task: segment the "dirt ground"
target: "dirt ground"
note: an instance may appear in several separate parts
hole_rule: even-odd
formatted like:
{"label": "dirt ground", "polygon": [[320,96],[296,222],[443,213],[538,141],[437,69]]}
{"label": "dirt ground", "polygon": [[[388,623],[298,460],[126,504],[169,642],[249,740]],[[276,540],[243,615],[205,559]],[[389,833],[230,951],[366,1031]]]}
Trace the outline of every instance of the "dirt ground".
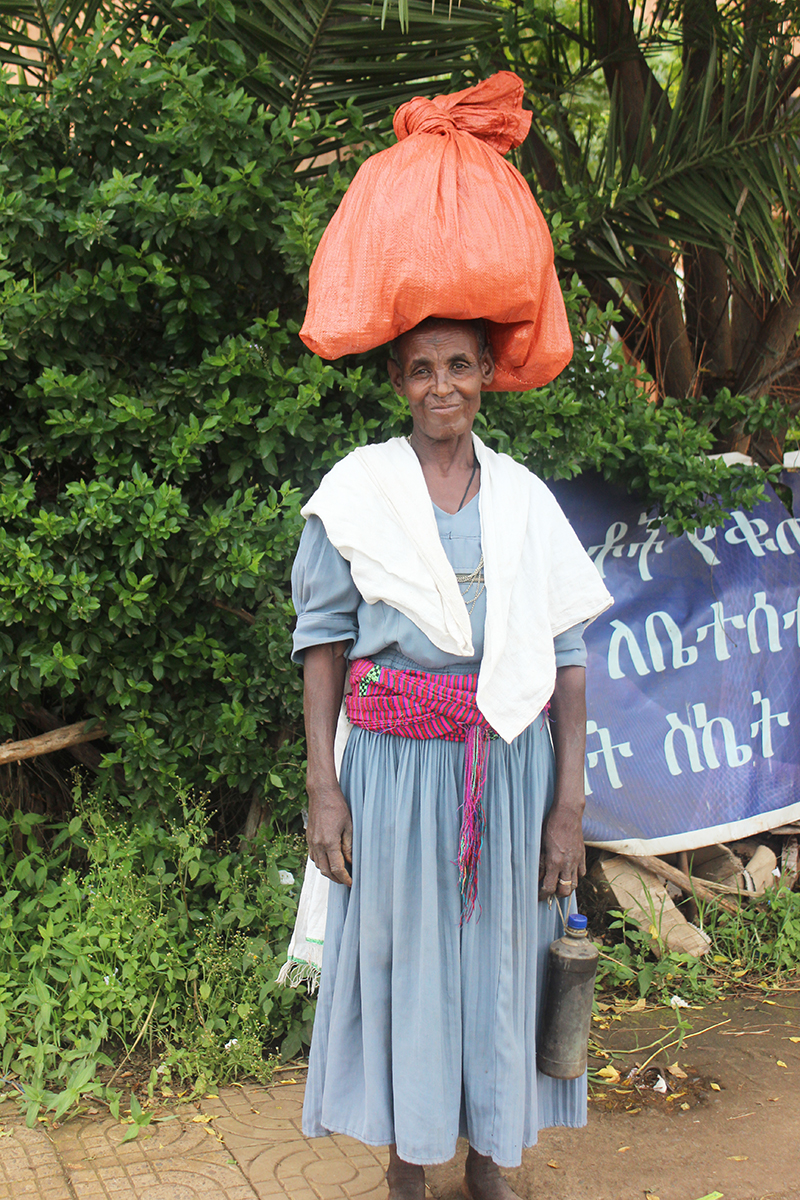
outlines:
{"label": "dirt ground", "polygon": [[[720,1200],[800,1200],[800,991],[779,991],[683,1011],[692,1027],[682,1046],[667,1045],[679,1036],[673,1012],[664,1008],[603,1014],[609,1028],[594,1027],[593,1042],[605,1057],[592,1056],[591,1067],[608,1071],[604,1080],[593,1085],[588,1128],[581,1130],[544,1130],[538,1146],[526,1152],[521,1168],[506,1175],[524,1200]],[[429,1183],[436,1200],[457,1200],[464,1155],[453,1163],[429,1170]],[[627,1079],[631,1072],[644,1066],[664,1037],[668,1042],[644,1070]],[[652,1090],[660,1076],[667,1091]]]}
{"label": "dirt ground", "polygon": [[[601,1013],[593,1028],[592,1087],[588,1128],[544,1130],[539,1145],[525,1153],[522,1166],[506,1174],[522,1200],[800,1200],[800,981],[792,988],[681,1011],[689,1023],[680,1045],[677,1016],[670,1008],[640,1008],[620,1001]],[[386,1152],[339,1135],[306,1141],[301,1126],[304,1071],[295,1066],[282,1070],[268,1089],[245,1083],[179,1106],[169,1099],[152,1111],[153,1123],[134,1140],[125,1142],[126,1127],[94,1108],[53,1127],[46,1122],[26,1130],[16,1105],[0,1104],[0,1200],[242,1200],[386,1200]],[[428,1170],[429,1192],[435,1200],[461,1200],[464,1146],[454,1162]],[[119,1082],[145,1090],[135,1063]]]}

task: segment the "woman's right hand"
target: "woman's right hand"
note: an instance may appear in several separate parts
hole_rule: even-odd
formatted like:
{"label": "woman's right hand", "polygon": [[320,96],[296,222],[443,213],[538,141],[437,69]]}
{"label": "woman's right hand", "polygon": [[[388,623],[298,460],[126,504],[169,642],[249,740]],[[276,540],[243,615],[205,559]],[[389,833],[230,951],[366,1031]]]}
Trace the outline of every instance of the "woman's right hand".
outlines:
{"label": "woman's right hand", "polygon": [[353,882],[345,864],[351,862],[352,848],[352,822],[349,808],[337,780],[334,758],[334,745],[337,719],[342,701],[347,669],[346,652],[349,644],[343,641],[308,647],[304,656],[304,710],[308,752],[307,789],[309,804],[307,839],[310,856],[323,875],[333,881],[349,886]]}
{"label": "woman's right hand", "polygon": [[309,789],[309,815],[306,833],[310,857],[323,875],[333,881],[351,887],[352,879],[346,867],[352,863],[352,822],[349,808],[339,785],[330,785],[324,788]]}

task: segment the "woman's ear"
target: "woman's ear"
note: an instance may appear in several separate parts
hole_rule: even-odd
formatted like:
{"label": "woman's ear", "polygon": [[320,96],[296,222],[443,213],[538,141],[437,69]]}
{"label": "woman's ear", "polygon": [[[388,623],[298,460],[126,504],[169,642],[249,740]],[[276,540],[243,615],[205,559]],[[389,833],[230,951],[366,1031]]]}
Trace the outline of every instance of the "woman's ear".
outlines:
{"label": "woman's ear", "polygon": [[[394,359],[390,358],[387,361],[387,370],[390,381],[396,392],[400,395],[404,395],[402,381],[403,377],[400,365]],[[494,367],[492,367],[492,374],[494,371]]]}
{"label": "woman's ear", "polygon": [[483,386],[492,382],[495,372],[495,365],[492,353],[490,347],[487,347],[482,354],[480,361],[480,366]]}

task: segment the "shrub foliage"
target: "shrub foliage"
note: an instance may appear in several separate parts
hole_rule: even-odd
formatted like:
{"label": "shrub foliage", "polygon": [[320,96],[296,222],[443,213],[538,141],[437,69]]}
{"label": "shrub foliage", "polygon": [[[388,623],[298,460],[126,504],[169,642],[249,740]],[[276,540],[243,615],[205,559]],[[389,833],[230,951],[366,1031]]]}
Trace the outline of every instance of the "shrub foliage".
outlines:
{"label": "shrub foliage", "polygon": [[0,918],[0,1063],[4,1078],[15,1075],[32,1125],[43,1108],[57,1119],[87,1094],[110,1103],[119,1117],[121,1062],[140,1046],[152,1059],[149,1094],[173,1095],[170,1084],[186,1080],[195,1093],[243,1075],[268,1080],[271,1067],[265,1046],[292,1056],[309,1037],[312,1008],[303,989],[292,991],[276,984],[294,916],[301,854],[298,838],[277,838],[254,853],[217,854],[211,846],[205,813],[176,792],[171,817],[130,820],[93,795],[85,799],[76,785],[72,820],[56,825],[52,842],[43,841],[45,817],[30,812],[0,816],[0,879],[6,900]]}
{"label": "shrub foliage", "polygon": [[236,799],[265,798],[279,817],[296,810],[300,680],[289,662],[291,611],[286,582],[298,531],[300,497],[331,456],[367,435],[360,402],[371,379],[361,371],[342,372],[304,353],[293,323],[303,303],[297,277],[313,251],[315,229],[336,198],[336,184],[322,184],[311,198],[297,185],[295,169],[306,129],[262,108],[200,64],[186,45],[162,54],[145,44],[124,60],[88,45],[56,79],[47,98],[0,90],[0,359],[0,454],[3,468],[0,540],[0,722],[6,735],[35,708],[66,721],[95,716],[105,722],[113,749],[104,759],[126,795],[140,806],[157,802],[174,779]]}
{"label": "shrub foliage", "polygon": [[[79,43],[42,95],[0,82],[0,733],[11,738],[83,719],[102,722],[106,738],[84,755],[118,815],[96,805],[90,820],[50,794],[31,807],[23,767],[0,778],[0,837],[6,898],[0,966],[0,1040],[4,1065],[23,1076],[31,1114],[44,1104],[60,1113],[93,1083],[102,1046],[111,1039],[127,1047],[144,1022],[187,1072],[224,1078],[231,1062],[253,1066],[256,1042],[295,1051],[308,1032],[304,1001],[274,996],[275,939],[257,941],[254,915],[286,934],[294,898],[274,885],[275,849],[261,874],[231,841],[255,809],[279,839],[299,823],[303,767],[299,675],[289,662],[292,616],[288,580],[301,521],[299,507],[326,468],[355,445],[407,430],[405,411],[384,378],[380,354],[329,365],[308,354],[297,337],[310,261],[318,238],[360,157],[382,143],[353,106],[291,120],[287,109],[265,108],[219,72],[188,38],[164,48],[147,37],[125,56],[110,51],[101,34]],[[716,516],[736,487],[742,504],[757,497],[763,475],[734,476],[706,458],[712,437],[706,417],[648,404],[641,379],[606,343],[612,311],[600,312],[576,281],[565,290],[576,337],[576,359],[556,383],[528,397],[487,397],[481,417],[486,438],[549,477],[596,468],[662,508],[674,531]],[[356,148],[346,161],[304,183],[302,165],[327,132],[334,139],[347,130]],[[185,797],[208,794],[216,849],[202,824]],[[569,228],[552,213],[561,264],[569,262]],[[190,1013],[206,1013],[193,1043],[186,1032]]]}

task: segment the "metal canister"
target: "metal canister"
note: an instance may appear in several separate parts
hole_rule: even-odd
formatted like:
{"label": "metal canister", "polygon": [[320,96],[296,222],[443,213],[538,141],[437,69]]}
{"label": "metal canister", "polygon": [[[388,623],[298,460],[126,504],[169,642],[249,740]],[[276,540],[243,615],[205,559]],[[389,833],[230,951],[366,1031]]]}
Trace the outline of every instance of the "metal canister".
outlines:
{"label": "metal canister", "polygon": [[537,1064],[540,1071],[554,1078],[570,1079],[579,1077],[586,1068],[595,979],[599,954],[597,949],[587,936],[587,917],[575,913],[568,918],[565,935],[550,944],[547,973],[537,1053]]}

